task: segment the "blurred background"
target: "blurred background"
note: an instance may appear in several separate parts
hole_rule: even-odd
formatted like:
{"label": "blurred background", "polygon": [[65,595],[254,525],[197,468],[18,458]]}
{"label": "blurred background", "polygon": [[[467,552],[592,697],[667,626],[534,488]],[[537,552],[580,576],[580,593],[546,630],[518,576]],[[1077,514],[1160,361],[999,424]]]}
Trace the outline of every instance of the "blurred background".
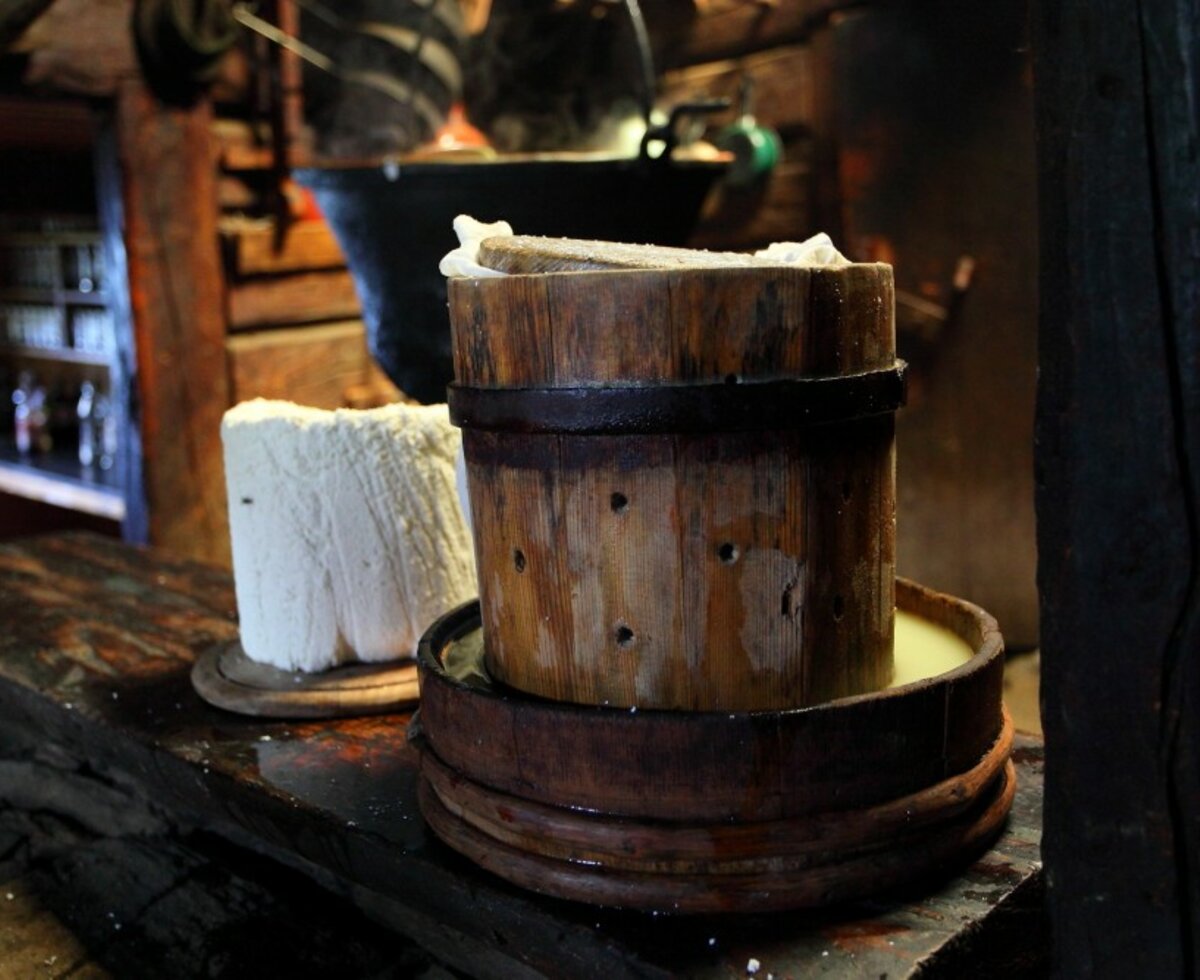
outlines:
{"label": "blurred background", "polygon": [[80,526],[228,563],[218,424],[227,406],[260,395],[325,407],[374,405],[400,397],[437,401],[448,376],[443,299],[434,261],[454,243],[448,220],[460,211],[512,221],[517,231],[606,237],[741,250],[827,231],[848,256],[896,266],[898,348],[911,367],[909,405],[899,413],[899,573],[985,605],[1017,649],[1037,644],[1032,453],[1035,364],[1035,166],[1025,4],[806,0],[573,0],[379,0],[231,3],[36,0],[4,6],[0,47],[0,535]]}

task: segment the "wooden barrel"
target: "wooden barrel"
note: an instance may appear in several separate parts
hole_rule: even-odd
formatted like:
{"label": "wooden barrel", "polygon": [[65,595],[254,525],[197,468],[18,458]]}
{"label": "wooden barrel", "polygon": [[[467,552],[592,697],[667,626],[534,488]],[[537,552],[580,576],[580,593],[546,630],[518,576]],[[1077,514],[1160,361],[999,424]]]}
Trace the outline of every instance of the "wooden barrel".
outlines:
{"label": "wooden barrel", "polygon": [[882,263],[811,269],[774,266],[695,267],[679,249],[657,260],[671,268],[604,268],[603,248],[590,250],[588,270],[449,281],[456,382],[450,390],[451,417],[463,427],[489,672],[499,681],[549,699],[599,705],[728,710],[796,707],[881,688],[891,679],[894,599],[894,410],[902,398],[902,373],[894,354],[892,270]]}
{"label": "wooden barrel", "polygon": [[945,873],[986,845],[1000,829],[1013,799],[1012,726],[1002,707],[1003,643],[994,619],[973,605],[899,580],[899,608],[955,633],[975,651],[970,661],[950,672],[896,688],[802,709],[729,713],[607,709],[546,701],[497,685],[487,674],[479,637],[479,606],[473,603],[445,616],[426,633],[419,651],[422,703],[415,739],[421,753],[421,809],[436,834],[460,852],[510,881],[547,894],[608,905],[674,911],[764,910],[818,905],[862,897],[935,871]]}

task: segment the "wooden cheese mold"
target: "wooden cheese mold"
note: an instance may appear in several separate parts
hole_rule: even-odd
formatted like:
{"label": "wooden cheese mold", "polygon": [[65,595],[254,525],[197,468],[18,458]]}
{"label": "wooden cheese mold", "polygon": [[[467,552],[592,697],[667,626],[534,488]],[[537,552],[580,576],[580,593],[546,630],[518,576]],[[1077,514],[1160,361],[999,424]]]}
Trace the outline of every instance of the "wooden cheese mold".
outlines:
{"label": "wooden cheese mold", "polygon": [[587,706],[539,699],[489,678],[478,641],[480,610],[475,602],[444,616],[423,637],[419,654],[422,701],[415,738],[421,749],[421,808],[432,829],[444,842],[501,877],[544,894],[600,904],[669,912],[759,911],[815,906],[860,898],[913,880],[954,870],[989,845],[1003,825],[1016,787],[1009,757],[1013,727],[1002,707],[1003,643],[995,621],[977,606],[897,579],[899,607],[952,631],[975,650],[967,664],[945,674],[896,688],[791,710],[705,712]]}
{"label": "wooden cheese mold", "polygon": [[892,269],[879,263],[813,268],[745,264],[725,267],[599,268],[598,262],[705,262],[695,252],[541,240],[488,239],[483,248],[495,264],[542,268],[559,250],[588,270],[449,281],[455,372],[450,411],[463,429],[489,672],[497,679],[534,695],[579,703],[700,710],[744,710],[809,705],[886,686],[892,671],[895,540],[894,413],[903,397],[903,365],[895,359]]}

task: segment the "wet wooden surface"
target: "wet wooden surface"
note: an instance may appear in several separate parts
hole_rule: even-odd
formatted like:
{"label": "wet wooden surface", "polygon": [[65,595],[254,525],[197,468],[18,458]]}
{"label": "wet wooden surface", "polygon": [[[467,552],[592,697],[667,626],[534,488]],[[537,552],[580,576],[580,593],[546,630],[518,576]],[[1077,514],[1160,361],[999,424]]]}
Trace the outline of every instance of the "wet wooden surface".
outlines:
{"label": "wet wooden surface", "polygon": [[197,652],[237,636],[231,578],[222,570],[88,535],[67,535],[0,546],[0,714],[9,729],[40,732],[83,770],[138,786],[161,812],[296,867],[398,931],[409,934],[439,959],[474,976],[746,976],[756,960],[758,977],[958,975],[970,963],[972,974],[1035,968],[1040,941],[1041,745],[1019,738],[1016,754],[1020,786],[1008,828],[996,846],[962,875],[922,889],[828,912],[724,917],[654,917],[537,898],[493,878],[439,844],[421,822],[415,803],[416,757],[405,738],[410,716],[398,715],[337,722],[297,723],[243,719],[207,706],[192,692],[187,673]]}

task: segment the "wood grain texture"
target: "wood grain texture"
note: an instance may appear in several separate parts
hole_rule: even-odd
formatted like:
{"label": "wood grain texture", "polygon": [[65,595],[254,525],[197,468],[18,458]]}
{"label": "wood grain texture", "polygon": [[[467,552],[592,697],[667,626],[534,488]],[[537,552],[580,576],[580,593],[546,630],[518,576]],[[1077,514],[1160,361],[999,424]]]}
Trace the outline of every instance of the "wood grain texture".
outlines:
{"label": "wood grain texture", "polygon": [[151,541],[195,556],[228,563],[229,542],[219,429],[222,414],[229,403],[224,350],[225,318],[221,303],[223,285],[217,241],[214,177],[208,143],[210,108],[203,102],[188,110],[164,108],[136,81],[121,86],[117,107],[117,145],[124,190],[125,245],[138,362],[137,383],[141,414],[142,452]]}
{"label": "wood grain texture", "polygon": [[306,220],[289,223],[278,240],[275,223],[269,220],[226,219],[221,222],[220,229],[227,269],[231,277],[241,278],[259,275],[274,275],[323,269],[342,269],[347,265],[330,227],[322,220]]}
{"label": "wood grain texture", "polygon": [[346,405],[348,391],[374,382],[374,367],[367,350],[364,328],[360,320],[298,328],[285,328],[236,334],[226,341],[229,368],[231,404],[258,397],[291,401],[320,408],[335,409]]}
{"label": "wood grain texture", "polygon": [[[612,437],[464,432],[490,667],[499,678],[522,690],[584,703],[726,709],[793,707],[884,686],[891,672],[894,547],[894,502],[891,419],[886,416],[809,431]],[[894,364],[890,268],[868,264],[841,269],[738,268],[608,271],[449,282],[457,383],[468,386],[504,387],[683,382],[725,383],[860,372]],[[593,266],[605,249],[590,246],[587,261]]]}
{"label": "wood grain texture", "polygon": [[229,329],[233,331],[267,326],[307,323],[356,317],[360,314],[360,306],[352,276],[345,270],[302,272],[290,275],[256,278],[229,284],[227,297]]}
{"label": "wood grain texture", "polygon": [[757,120],[786,134],[807,128],[817,109],[812,103],[813,90],[808,81],[812,69],[809,45],[782,45],[757,54],[687,67],[665,73],[659,85],[658,103],[668,106],[700,98],[725,98],[731,100],[731,116],[737,114],[741,85],[746,78],[752,81],[752,112]]}
{"label": "wood grain texture", "polygon": [[658,31],[661,64],[672,67],[702,63],[807,41],[842,12],[865,6],[855,0],[795,0],[785,3],[764,4],[755,0],[729,0],[696,7],[692,17],[675,17]]}
{"label": "wood grain texture", "polygon": [[1037,443],[1039,580],[1042,621],[1043,720],[1047,741],[1046,855],[1051,874],[1048,898],[1060,971],[1099,976],[1194,976],[1200,968],[1200,633],[1200,295],[1200,163],[1196,160],[1200,16],[1193,5],[1068,2],[1038,7],[1034,16],[1042,223]]}

